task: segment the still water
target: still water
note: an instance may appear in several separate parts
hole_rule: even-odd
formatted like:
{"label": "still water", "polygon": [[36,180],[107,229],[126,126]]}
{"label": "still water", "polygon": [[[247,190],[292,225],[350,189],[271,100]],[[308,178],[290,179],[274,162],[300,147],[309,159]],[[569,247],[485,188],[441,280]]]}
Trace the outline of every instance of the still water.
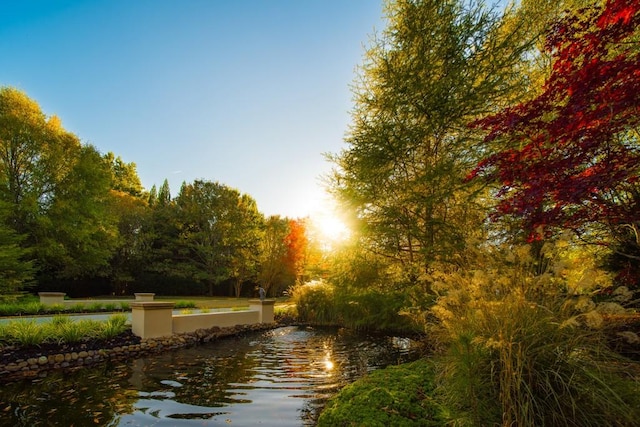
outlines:
{"label": "still water", "polygon": [[203,345],[132,360],[128,362],[101,366],[63,375],[56,373],[38,381],[10,384],[0,388],[0,426],[174,426],[312,426],[328,398],[345,385],[375,369],[415,359],[419,355],[410,339],[361,335],[342,329],[311,328],[291,326],[221,340]]}

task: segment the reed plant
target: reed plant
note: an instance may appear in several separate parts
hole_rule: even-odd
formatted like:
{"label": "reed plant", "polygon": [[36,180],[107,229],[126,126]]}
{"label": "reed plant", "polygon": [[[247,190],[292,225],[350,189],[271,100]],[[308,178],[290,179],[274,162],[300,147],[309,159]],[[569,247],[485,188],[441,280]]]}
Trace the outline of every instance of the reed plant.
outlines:
{"label": "reed plant", "polygon": [[638,379],[630,377],[628,368],[634,364],[609,349],[599,326],[604,308],[585,302],[588,296],[568,294],[563,268],[554,266],[552,259],[547,259],[548,268],[541,273],[536,267],[541,265],[529,257],[530,249],[525,247],[517,250],[509,256],[495,256],[482,259],[482,269],[441,276],[434,286],[440,297],[430,313],[438,319],[431,336],[439,340],[443,352],[436,358],[438,377],[438,393],[444,407],[449,408],[450,424],[462,426],[504,425],[534,426],[633,426],[640,417],[640,389]]}

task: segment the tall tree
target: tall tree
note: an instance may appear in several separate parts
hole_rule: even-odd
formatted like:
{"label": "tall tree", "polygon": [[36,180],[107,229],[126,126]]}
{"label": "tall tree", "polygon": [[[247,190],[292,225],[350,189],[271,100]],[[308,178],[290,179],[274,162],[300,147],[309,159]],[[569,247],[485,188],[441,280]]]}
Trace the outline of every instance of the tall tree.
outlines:
{"label": "tall tree", "polygon": [[10,217],[10,205],[4,202],[0,202],[0,299],[5,296],[15,295],[33,283],[34,273],[35,273],[32,262],[28,260],[29,251],[21,246],[24,236],[20,236],[11,228],[5,224],[6,219]]}
{"label": "tall tree", "polygon": [[255,201],[249,196],[241,194],[236,190],[216,182],[195,180],[193,184],[184,184],[176,200],[179,224],[181,228],[178,249],[183,273],[209,285],[209,294],[213,294],[215,286],[224,280],[233,279],[235,295],[240,296],[244,281],[250,278],[256,278],[260,236],[263,218],[257,209]]}
{"label": "tall tree", "polygon": [[546,47],[552,58],[553,68],[541,94],[532,100],[506,109],[476,123],[480,127],[487,130],[486,144],[500,139],[509,147],[482,160],[470,177],[481,175],[501,185],[496,215],[520,218],[531,240],[541,239],[560,229],[571,229],[585,238],[597,237],[594,231],[605,230],[608,237],[632,245],[626,256],[640,260],[640,215],[638,209],[640,202],[640,152],[637,134],[640,117],[638,110],[640,103],[640,50],[638,46],[638,24],[640,20],[640,2],[628,0],[609,0],[604,8],[594,7],[582,9],[558,22],[548,37]]}
{"label": "tall tree", "polygon": [[104,156],[105,161],[110,167],[112,178],[112,189],[137,197],[143,197],[143,188],[138,175],[135,162],[128,163],[124,162],[120,156],[116,156],[111,151]]}
{"label": "tall tree", "polygon": [[398,0],[386,2],[388,27],[367,52],[355,90],[355,104],[351,128],[346,139],[348,148],[331,159],[336,165],[331,188],[364,225],[365,235],[363,240],[371,250],[420,273],[436,260],[452,261],[469,236],[476,234],[482,229],[484,210],[473,196],[479,188],[462,182],[466,172],[478,157],[474,144],[477,134],[465,124],[511,97],[522,84],[517,67],[528,47],[517,30],[507,31],[498,15],[484,8],[481,3],[450,0]]}
{"label": "tall tree", "polygon": [[289,231],[288,224],[288,220],[279,216],[270,216],[265,223],[265,228],[261,242],[260,259],[260,266],[258,280],[262,287],[270,294],[285,289],[294,282],[290,273],[285,264],[288,248],[285,242],[286,237]]}
{"label": "tall tree", "polygon": [[37,103],[29,98],[23,92],[3,86],[0,90],[0,199],[12,204],[13,214],[13,229],[22,234],[27,234],[29,242],[33,244],[31,235],[36,218],[45,212],[55,196],[56,184],[70,171],[81,144],[76,137],[62,129],[59,119],[55,116],[47,118]]}
{"label": "tall tree", "polygon": [[11,215],[6,224],[24,238],[22,245],[29,249],[41,278],[54,279],[73,279],[90,274],[104,274],[117,232],[106,208],[106,202],[110,188],[109,169],[95,148],[82,145],[77,136],[65,130],[57,116],[47,117],[36,103],[17,89],[0,87],[0,200],[11,205]]}
{"label": "tall tree", "polygon": [[118,235],[117,219],[109,208],[111,180],[110,171],[97,150],[89,145],[81,147],[71,170],[57,183],[55,195],[47,212],[39,221],[37,255],[44,263],[44,273],[66,279],[108,275],[109,261],[116,247]]}

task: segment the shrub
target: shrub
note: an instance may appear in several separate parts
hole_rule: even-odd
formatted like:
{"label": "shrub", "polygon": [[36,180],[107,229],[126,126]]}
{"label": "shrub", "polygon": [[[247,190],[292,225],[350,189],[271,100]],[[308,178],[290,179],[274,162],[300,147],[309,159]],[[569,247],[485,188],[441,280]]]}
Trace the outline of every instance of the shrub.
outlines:
{"label": "shrub", "polygon": [[400,315],[407,303],[406,298],[403,292],[384,292],[376,290],[365,290],[357,292],[344,292],[336,291],[335,296],[336,311],[345,326],[356,330],[378,330],[400,332],[413,332],[418,331],[418,326],[410,317]]}
{"label": "shrub", "polygon": [[64,304],[53,304],[53,305],[45,307],[44,310],[45,311],[49,313],[61,313],[67,311],[67,310]]}
{"label": "shrub", "polygon": [[127,320],[127,316],[124,314],[118,314],[116,315],[110,316],[108,320],[104,322],[101,322],[97,330],[97,334],[99,338],[108,339],[115,337],[122,333],[128,329]]}
{"label": "shrub", "polygon": [[585,303],[585,297],[567,296],[562,271],[549,259],[549,268],[541,274],[535,274],[534,263],[529,257],[529,248],[520,248],[505,263],[495,262],[503,258],[483,259],[483,269],[444,276],[435,287],[441,296],[431,312],[440,321],[433,330],[446,350],[437,358],[439,390],[444,405],[451,409],[451,423],[459,425],[498,425],[575,426],[634,425],[640,414],[637,402],[640,397],[638,382],[630,380],[625,361],[607,348],[602,332],[596,328],[601,318],[597,306]]}
{"label": "shrub", "polygon": [[23,305],[17,302],[2,302],[0,305],[0,316],[9,316],[19,314],[23,308]]}
{"label": "shrub", "polygon": [[115,311],[117,306],[117,304],[112,302],[110,303],[104,303],[103,306],[102,306],[105,311]]}
{"label": "shrub", "polygon": [[19,320],[10,322],[7,327],[7,338],[10,343],[24,346],[37,345],[43,342],[46,336],[44,328],[39,325],[33,320]]}
{"label": "shrub", "polygon": [[[70,320],[59,325],[52,330],[50,328],[50,337],[54,339],[59,343],[74,343],[82,341],[85,338],[93,336],[96,328],[96,321],[88,320]],[[52,324],[50,324],[53,329]]]}
{"label": "shrub", "polygon": [[41,303],[38,301],[31,301],[24,304],[23,305],[23,311],[25,314],[34,315],[39,314],[45,311],[45,305]]}
{"label": "shrub", "polygon": [[193,301],[181,300],[179,300],[175,302],[174,307],[176,309],[195,309],[197,306],[195,302]]}
{"label": "shrub", "polygon": [[66,311],[68,311],[74,313],[81,313],[86,311],[85,305],[82,303],[76,303],[72,305],[67,307]]}
{"label": "shrub", "polygon": [[334,288],[329,284],[322,281],[315,281],[303,285],[299,285],[293,288],[291,293],[292,299],[296,306],[298,317],[300,321],[320,325],[330,325],[339,323],[334,296]]}
{"label": "shrub", "polygon": [[99,302],[91,302],[86,306],[85,310],[89,312],[98,312],[102,310],[103,308],[103,303]]}

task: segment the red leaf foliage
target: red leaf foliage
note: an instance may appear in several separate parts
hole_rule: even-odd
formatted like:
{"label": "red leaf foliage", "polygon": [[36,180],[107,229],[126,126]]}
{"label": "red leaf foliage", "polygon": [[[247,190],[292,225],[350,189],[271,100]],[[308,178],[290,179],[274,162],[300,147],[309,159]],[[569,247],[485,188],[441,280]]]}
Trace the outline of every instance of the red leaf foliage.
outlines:
{"label": "red leaf foliage", "polygon": [[507,141],[510,147],[483,160],[469,175],[469,180],[480,176],[502,184],[496,215],[514,215],[522,218],[528,230],[534,230],[529,239],[541,238],[548,227],[577,228],[589,222],[623,223],[640,221],[638,205],[633,210],[622,204],[617,196],[622,186],[637,182],[640,169],[640,156],[638,141],[626,131],[636,129],[640,121],[640,49],[637,30],[640,20],[640,0],[609,0],[604,8],[588,8],[557,23],[548,36],[546,46],[553,59],[553,69],[540,95],[535,99],[512,107],[471,124],[488,131],[485,142],[496,140]]}

